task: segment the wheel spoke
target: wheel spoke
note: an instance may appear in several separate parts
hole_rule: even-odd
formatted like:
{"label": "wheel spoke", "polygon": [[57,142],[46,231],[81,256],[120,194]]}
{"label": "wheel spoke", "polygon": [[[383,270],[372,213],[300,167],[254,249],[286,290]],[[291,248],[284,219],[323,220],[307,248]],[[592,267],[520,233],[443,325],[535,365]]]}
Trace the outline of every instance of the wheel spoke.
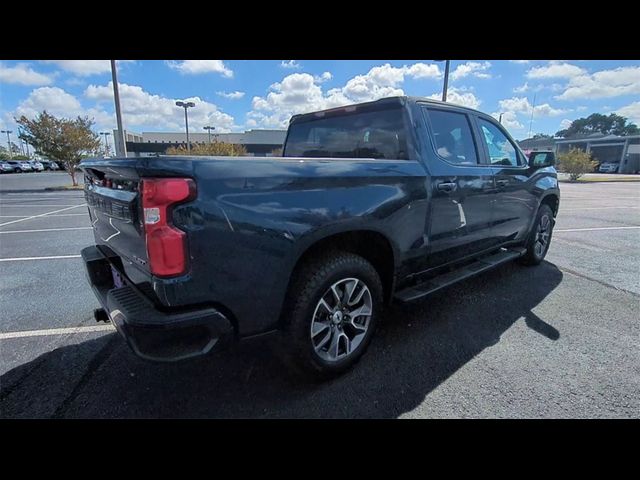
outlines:
{"label": "wheel spoke", "polygon": [[340,334],[334,333],[332,338],[331,341],[328,351],[329,356],[333,359],[337,359],[339,352]]}
{"label": "wheel spoke", "polygon": [[315,350],[318,351],[325,347],[330,340],[332,336],[332,334],[331,330],[328,330],[326,335],[314,346]]}
{"label": "wheel spoke", "polygon": [[333,312],[333,308],[331,308],[328,304],[324,299],[325,298],[321,298],[319,302],[319,306],[322,306],[328,313],[332,313]]}
{"label": "wheel spoke", "polygon": [[353,311],[349,314],[352,319],[365,315],[366,316],[371,315],[371,308],[369,305],[365,304],[358,308]]}
{"label": "wheel spoke", "polygon": [[345,294],[343,298],[343,304],[350,305],[351,303],[351,298],[355,290],[359,283],[358,279],[354,279],[348,286],[345,286]]}
{"label": "wheel spoke", "polygon": [[312,327],[312,333],[311,331],[312,338],[315,338],[319,334],[325,330],[330,328],[330,324],[329,321],[321,321],[317,320],[313,322]]}
{"label": "wheel spoke", "polygon": [[336,306],[340,304],[341,300],[341,296],[337,290],[337,284],[335,284],[331,286],[331,290],[333,294]]}
{"label": "wheel spoke", "polygon": [[349,302],[348,305],[355,305],[359,303],[364,295],[368,290],[364,285],[363,286],[357,295],[356,298]]}

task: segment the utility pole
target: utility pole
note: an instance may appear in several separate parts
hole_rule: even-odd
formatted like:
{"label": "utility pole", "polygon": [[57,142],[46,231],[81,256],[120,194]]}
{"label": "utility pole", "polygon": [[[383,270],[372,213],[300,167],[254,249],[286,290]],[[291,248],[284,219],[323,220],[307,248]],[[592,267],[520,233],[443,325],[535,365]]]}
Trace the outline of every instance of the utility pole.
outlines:
{"label": "utility pole", "polygon": [[185,114],[185,124],[186,132],[187,150],[189,154],[190,152],[190,142],[189,138],[188,119],[188,114],[187,112],[188,108],[195,107],[195,103],[191,102],[187,102],[177,101],[176,106],[184,108]]}
{"label": "utility pole", "polygon": [[118,142],[116,142],[116,147],[120,146],[119,152],[117,147],[115,153],[119,156],[127,156],[126,142],[122,122],[119,93],[117,77],[116,62],[115,60],[110,60],[111,64],[112,78],[114,93],[115,110],[117,123],[118,135]]}
{"label": "utility pole", "polygon": [[9,155],[10,161],[12,158],[12,151],[10,139],[10,135],[12,132],[13,131],[5,130],[1,130],[0,133],[6,133],[7,135],[7,144]]}

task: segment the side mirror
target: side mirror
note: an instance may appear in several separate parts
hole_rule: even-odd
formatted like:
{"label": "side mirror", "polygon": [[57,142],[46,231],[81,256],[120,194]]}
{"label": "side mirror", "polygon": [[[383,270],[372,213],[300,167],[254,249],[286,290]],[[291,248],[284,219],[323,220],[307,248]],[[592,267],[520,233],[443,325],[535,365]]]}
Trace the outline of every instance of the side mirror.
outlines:
{"label": "side mirror", "polygon": [[535,151],[530,153],[529,158],[529,165],[533,168],[537,169],[552,166],[556,164],[555,158],[555,154],[553,152],[545,151]]}

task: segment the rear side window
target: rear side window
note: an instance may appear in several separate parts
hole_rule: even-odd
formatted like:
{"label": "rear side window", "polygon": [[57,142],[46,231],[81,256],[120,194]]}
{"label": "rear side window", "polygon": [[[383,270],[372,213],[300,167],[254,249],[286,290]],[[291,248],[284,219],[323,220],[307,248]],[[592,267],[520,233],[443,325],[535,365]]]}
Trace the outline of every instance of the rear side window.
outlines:
{"label": "rear side window", "polygon": [[478,164],[476,149],[471,129],[468,118],[465,114],[441,110],[431,109],[427,108],[432,127],[438,155],[450,163],[461,165],[474,165]]}
{"label": "rear side window", "polygon": [[523,159],[519,156],[515,147],[502,131],[494,124],[483,119],[478,119],[479,124],[482,136],[487,146],[492,166],[493,165],[516,166],[524,164]]}
{"label": "rear side window", "polygon": [[342,158],[408,159],[406,131],[403,112],[401,108],[383,110],[349,114],[295,123],[290,125],[284,153],[284,157],[317,157]]}

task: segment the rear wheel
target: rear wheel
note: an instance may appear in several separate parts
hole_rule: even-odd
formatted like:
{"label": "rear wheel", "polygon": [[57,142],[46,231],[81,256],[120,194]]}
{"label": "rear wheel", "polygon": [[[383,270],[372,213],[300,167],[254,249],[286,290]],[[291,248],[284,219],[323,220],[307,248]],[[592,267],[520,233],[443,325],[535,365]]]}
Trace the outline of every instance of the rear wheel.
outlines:
{"label": "rear wheel", "polygon": [[361,256],[344,252],[335,252],[306,263],[297,273],[285,304],[285,322],[282,351],[287,361],[296,371],[322,378],[338,374],[348,369],[361,358],[371,341],[382,306],[382,284],[374,267]]}
{"label": "rear wheel", "polygon": [[534,224],[526,245],[527,250],[525,254],[521,259],[521,263],[528,265],[537,265],[542,262],[549,248],[553,231],[554,221],[552,210],[548,205],[544,204],[540,207]]}
{"label": "rear wheel", "polygon": [[22,170],[20,168],[16,168],[15,171],[15,173],[22,173]]}

